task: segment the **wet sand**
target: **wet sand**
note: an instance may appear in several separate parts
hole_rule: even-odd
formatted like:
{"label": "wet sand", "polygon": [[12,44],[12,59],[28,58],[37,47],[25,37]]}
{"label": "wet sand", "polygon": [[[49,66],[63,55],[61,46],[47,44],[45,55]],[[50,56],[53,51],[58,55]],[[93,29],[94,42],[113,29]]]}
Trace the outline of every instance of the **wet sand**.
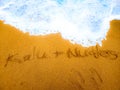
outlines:
{"label": "wet sand", "polygon": [[110,29],[108,33],[107,34],[106,40],[103,40],[103,44],[101,48],[99,45],[97,45],[92,47],[86,48],[76,44],[72,44],[67,40],[62,39],[60,33],[47,35],[45,36],[30,36],[29,33],[24,33],[9,25],[3,24],[2,20],[1,22],[0,20],[0,90],[120,90],[120,21],[118,20],[114,20],[110,22]]}

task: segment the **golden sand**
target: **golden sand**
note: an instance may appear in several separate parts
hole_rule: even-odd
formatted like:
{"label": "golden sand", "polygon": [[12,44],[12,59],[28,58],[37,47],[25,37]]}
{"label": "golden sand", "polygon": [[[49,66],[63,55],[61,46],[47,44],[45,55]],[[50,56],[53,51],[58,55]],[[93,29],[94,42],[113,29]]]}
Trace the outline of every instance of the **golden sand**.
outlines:
{"label": "golden sand", "polygon": [[72,44],[68,41],[63,39],[62,38],[60,34],[54,34],[43,36],[31,36],[27,33],[24,33],[9,25],[3,24],[2,20],[1,22],[0,20],[0,90],[120,90],[120,21],[118,20],[113,20],[110,24],[110,29],[108,33],[107,34],[107,39],[103,41],[102,46],[97,45],[93,47],[86,48],[76,44]]}

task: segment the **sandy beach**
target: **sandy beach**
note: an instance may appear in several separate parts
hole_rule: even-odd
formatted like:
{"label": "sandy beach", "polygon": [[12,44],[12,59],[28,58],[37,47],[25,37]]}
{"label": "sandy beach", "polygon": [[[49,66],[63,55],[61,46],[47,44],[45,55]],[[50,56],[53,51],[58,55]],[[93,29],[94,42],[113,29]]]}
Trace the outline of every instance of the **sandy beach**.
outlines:
{"label": "sandy beach", "polygon": [[51,34],[43,36],[30,36],[29,33],[24,33],[9,25],[5,24],[1,21],[0,22],[0,90],[120,90],[120,20],[114,20],[110,22],[110,29],[107,34],[106,38],[107,39],[102,41],[102,46],[96,45],[97,46],[87,47],[82,47],[81,45],[75,44],[71,44],[68,40],[64,40],[61,36],[60,33],[55,34]]}

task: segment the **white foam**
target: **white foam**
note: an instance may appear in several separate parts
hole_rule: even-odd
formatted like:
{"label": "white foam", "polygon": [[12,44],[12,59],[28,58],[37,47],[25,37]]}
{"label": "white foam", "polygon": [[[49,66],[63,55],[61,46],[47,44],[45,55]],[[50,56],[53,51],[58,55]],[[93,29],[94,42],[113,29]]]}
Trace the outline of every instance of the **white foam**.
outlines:
{"label": "white foam", "polygon": [[97,43],[101,45],[102,45],[101,41],[106,38],[106,33],[108,32],[109,28],[109,24],[110,20],[115,19],[120,19],[120,0],[36,0],[38,1],[32,0],[0,0],[0,20],[4,20],[5,22],[6,23],[16,27],[24,32],[28,32],[32,35],[43,35],[60,32],[62,36],[64,39],[68,39],[70,42],[80,44],[87,47],[96,45]]}

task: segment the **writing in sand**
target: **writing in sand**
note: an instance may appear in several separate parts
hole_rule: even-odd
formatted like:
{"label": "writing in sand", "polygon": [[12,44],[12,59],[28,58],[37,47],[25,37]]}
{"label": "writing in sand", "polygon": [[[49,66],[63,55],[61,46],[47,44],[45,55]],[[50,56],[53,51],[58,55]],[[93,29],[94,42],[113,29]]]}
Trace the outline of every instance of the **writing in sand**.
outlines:
{"label": "writing in sand", "polygon": [[118,56],[119,56],[118,54],[119,52],[111,50],[105,49],[107,50],[99,49],[101,48],[97,46],[90,48],[84,49],[84,50],[80,48],[74,47],[76,48],[69,48],[65,50],[61,51],[63,50],[57,50],[49,52],[45,52],[44,50],[44,52],[37,47],[34,46],[32,50],[33,51],[29,53],[28,51],[27,54],[22,55],[24,54],[20,53],[17,52],[13,54],[9,53],[8,54],[6,57],[6,62],[4,66],[6,67],[7,66],[9,62],[14,62],[21,63],[26,61],[35,60],[43,59],[52,58],[66,57],[67,58],[66,60],[73,58],[77,58],[82,60],[84,58],[88,57],[92,57],[96,59],[101,58],[106,58],[108,60],[117,60]]}

